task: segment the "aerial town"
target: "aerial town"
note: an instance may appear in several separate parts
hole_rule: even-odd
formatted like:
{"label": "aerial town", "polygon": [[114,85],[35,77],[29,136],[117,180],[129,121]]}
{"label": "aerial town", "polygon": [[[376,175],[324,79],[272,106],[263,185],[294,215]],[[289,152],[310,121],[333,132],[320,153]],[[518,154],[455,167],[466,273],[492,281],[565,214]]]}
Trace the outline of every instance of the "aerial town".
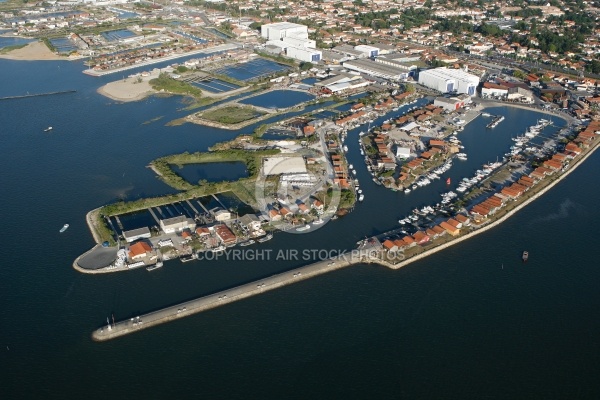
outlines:
{"label": "aerial town", "polygon": [[[74,267],[82,273],[118,272],[144,267],[149,271],[162,267],[165,260],[176,259],[186,262],[221,254],[234,246],[262,246],[278,231],[309,233],[364,206],[364,180],[359,182],[357,168],[368,170],[370,182],[408,197],[437,181],[445,183],[444,193],[397,221],[396,228],[359,241],[360,254],[343,265],[372,261],[394,269],[498,224],[551,187],[596,149],[599,134],[600,28],[596,22],[600,12],[595,3],[569,1],[439,2],[430,0],[334,1],[115,1],[23,3],[11,0],[0,4],[0,35],[22,38],[25,43],[1,49],[0,56],[20,55],[40,43],[55,57],[85,63],[84,73],[93,77],[115,74],[115,80],[97,91],[115,101],[136,101],[153,94],[180,95],[190,98],[189,115],[168,124],[191,124],[235,131],[258,123],[254,132],[213,146],[206,152],[167,155],[149,163],[154,174],[180,194],[105,205],[88,212],[87,221],[97,246],[76,259]],[[468,148],[461,142],[461,132],[476,119],[485,119],[485,130],[501,129],[505,117],[485,111],[502,105],[546,114],[523,132],[514,132],[513,143],[457,183],[445,174],[454,166],[469,161]],[[186,168],[217,162],[236,163],[242,170],[235,179],[213,182],[186,176]],[[310,276],[343,266],[328,260],[303,276]],[[349,161],[349,139],[360,154],[360,166]],[[110,339],[115,335],[98,331],[96,340]],[[288,278],[296,280],[302,272],[297,270]],[[277,278],[276,288],[287,278]]]}

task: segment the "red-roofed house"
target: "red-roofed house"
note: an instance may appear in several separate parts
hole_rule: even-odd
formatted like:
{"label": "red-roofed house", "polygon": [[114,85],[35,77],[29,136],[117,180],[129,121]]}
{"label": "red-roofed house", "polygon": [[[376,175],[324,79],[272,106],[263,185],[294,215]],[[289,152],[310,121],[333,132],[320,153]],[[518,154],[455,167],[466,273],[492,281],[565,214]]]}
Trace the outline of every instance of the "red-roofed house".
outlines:
{"label": "red-roofed house", "polygon": [[128,254],[131,259],[134,260],[147,256],[152,250],[151,246],[147,243],[142,241],[140,242],[135,243],[129,247],[129,254]]}

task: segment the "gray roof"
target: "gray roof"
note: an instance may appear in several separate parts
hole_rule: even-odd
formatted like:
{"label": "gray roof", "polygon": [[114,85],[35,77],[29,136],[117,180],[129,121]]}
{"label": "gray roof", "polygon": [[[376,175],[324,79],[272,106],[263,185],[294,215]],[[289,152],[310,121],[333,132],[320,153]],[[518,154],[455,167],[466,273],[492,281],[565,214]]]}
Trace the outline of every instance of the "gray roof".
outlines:
{"label": "gray roof", "polygon": [[183,222],[187,222],[187,217],[183,215],[179,215],[181,216],[176,216],[171,218],[163,219],[161,221],[165,227],[166,226],[173,224],[178,224]]}
{"label": "gray roof", "polygon": [[247,225],[253,222],[259,222],[259,221],[258,217],[254,214],[247,214],[239,218],[240,222],[245,225]]}
{"label": "gray roof", "polygon": [[126,231],[123,231],[123,235],[125,238],[130,237],[134,237],[144,235],[150,235],[151,233],[148,227],[144,227],[140,228]]}

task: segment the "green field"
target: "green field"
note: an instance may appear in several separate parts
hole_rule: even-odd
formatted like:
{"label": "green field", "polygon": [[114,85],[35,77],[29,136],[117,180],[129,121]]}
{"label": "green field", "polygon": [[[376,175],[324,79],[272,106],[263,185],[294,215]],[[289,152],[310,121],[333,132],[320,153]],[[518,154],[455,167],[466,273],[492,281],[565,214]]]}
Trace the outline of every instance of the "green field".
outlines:
{"label": "green field", "polygon": [[208,111],[200,115],[201,118],[207,120],[225,124],[236,124],[262,116],[264,114],[249,106],[228,106]]}

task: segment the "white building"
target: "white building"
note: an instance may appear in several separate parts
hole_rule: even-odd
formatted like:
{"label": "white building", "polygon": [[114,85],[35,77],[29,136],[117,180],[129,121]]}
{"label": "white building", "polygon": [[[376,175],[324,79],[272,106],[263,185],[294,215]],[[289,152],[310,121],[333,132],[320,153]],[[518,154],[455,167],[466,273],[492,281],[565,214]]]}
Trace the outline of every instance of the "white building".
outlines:
{"label": "white building", "polygon": [[210,210],[213,214],[216,221],[222,222],[230,220],[232,217],[231,212],[220,208],[218,209]]}
{"label": "white building", "polygon": [[488,82],[485,82],[481,89],[481,98],[505,98],[508,94],[508,88],[504,86]]}
{"label": "white building", "polygon": [[316,48],[316,42],[315,40],[307,39],[301,39],[293,37],[285,37],[280,40],[287,46],[285,47],[289,46],[299,48],[312,48],[312,49]]}
{"label": "white building", "polygon": [[434,100],[434,106],[442,108],[447,111],[455,111],[459,109],[464,106],[464,102],[456,97],[444,98],[446,97],[436,97]]}
{"label": "white building", "polygon": [[279,23],[265,24],[261,26],[261,36],[268,40],[280,40],[286,37],[290,37],[300,39],[304,39],[308,40],[308,28],[304,25],[286,22],[277,22]]}
{"label": "white building", "polygon": [[367,45],[358,45],[354,47],[354,51],[355,50],[359,52],[366,57],[377,57],[379,54],[380,49],[376,47]]}
{"label": "white building", "polygon": [[319,50],[308,48],[300,48],[288,46],[286,49],[286,53],[288,57],[296,59],[302,61],[307,62],[316,63],[320,61],[322,57],[322,52]]}
{"label": "white building", "polygon": [[164,233],[171,233],[183,231],[185,229],[194,229],[196,224],[194,220],[190,218],[185,217],[184,215],[174,217],[160,220],[160,226]]}
{"label": "white building", "polygon": [[526,103],[534,103],[534,98],[533,94],[530,90],[519,87],[513,87],[509,88],[507,98],[508,100],[519,101]]}
{"label": "white building", "polygon": [[397,80],[406,79],[408,76],[408,70],[403,69],[393,66],[381,63],[368,59],[358,59],[344,62],[343,66],[348,69],[369,75],[386,79]]}
{"label": "white building", "polygon": [[314,185],[318,180],[313,174],[305,173],[297,173],[293,174],[282,174],[280,179],[280,183],[282,187],[294,186],[301,187],[309,187]]}
{"label": "white building", "polygon": [[267,45],[285,52],[288,57],[296,59],[300,61],[309,62],[319,62],[322,58],[322,52],[316,49],[316,41],[308,39],[308,30],[307,26],[288,22],[281,22],[277,23],[267,24],[261,26],[261,36],[267,40]]}
{"label": "white building", "polygon": [[143,227],[141,228],[127,231],[123,231],[123,237],[125,238],[126,242],[130,243],[135,241],[139,239],[147,238],[151,238],[151,233],[148,227]]}
{"label": "white building", "polygon": [[396,153],[396,157],[399,159],[405,159],[410,158],[411,153],[411,149],[408,147],[397,147]]}
{"label": "white building", "polygon": [[429,88],[436,90],[443,93],[448,92],[454,92],[467,94],[473,97],[476,93],[476,89],[479,83],[479,77],[458,69],[449,69],[445,67],[432,69],[426,70],[419,73],[418,83]]}

